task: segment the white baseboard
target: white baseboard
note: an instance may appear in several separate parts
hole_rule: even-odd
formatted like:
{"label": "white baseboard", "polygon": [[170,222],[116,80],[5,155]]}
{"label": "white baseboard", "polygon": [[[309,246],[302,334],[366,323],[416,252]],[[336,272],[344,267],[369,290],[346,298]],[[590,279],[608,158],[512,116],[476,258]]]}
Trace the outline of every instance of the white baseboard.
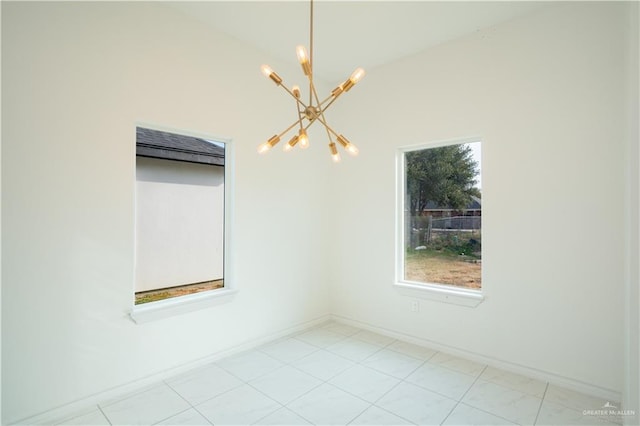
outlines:
{"label": "white baseboard", "polygon": [[60,423],[80,415],[87,414],[97,409],[99,404],[111,400],[120,399],[128,395],[140,392],[165,380],[240,352],[246,351],[289,335],[297,333],[325,322],[331,319],[330,314],[325,314],[313,320],[302,323],[262,337],[252,339],[241,344],[215,353],[210,355],[139,379],[89,396],[39,414],[10,423],[14,425],[51,425]]}
{"label": "white baseboard", "polygon": [[620,392],[574,379],[507,361],[457,348],[392,330],[338,315],[332,314],[331,318],[335,321],[374,332],[403,341],[426,347],[507,371],[542,381],[610,401],[620,402],[622,397]]}
{"label": "white baseboard", "polygon": [[305,330],[332,319],[338,322],[368,330],[400,340],[430,348],[484,364],[567,388],[579,392],[616,402],[621,400],[620,392],[511,362],[475,353],[461,349],[356,320],[339,315],[326,314],[317,318],[277,332],[247,341],[239,345],[217,352],[206,357],[189,362],[116,387],[86,397],[45,412],[11,423],[18,425],[49,425],[56,424],[80,415],[87,414],[97,409],[98,405],[106,401],[123,398],[127,395],[139,392],[157,384],[162,381],[237,353],[252,349],[267,343]]}

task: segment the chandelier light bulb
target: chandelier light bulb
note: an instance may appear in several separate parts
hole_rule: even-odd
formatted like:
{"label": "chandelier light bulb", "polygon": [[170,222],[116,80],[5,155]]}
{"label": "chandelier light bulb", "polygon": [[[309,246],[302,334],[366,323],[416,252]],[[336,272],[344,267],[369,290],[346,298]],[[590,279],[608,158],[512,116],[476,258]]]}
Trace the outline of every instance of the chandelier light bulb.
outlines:
{"label": "chandelier light bulb", "polygon": [[354,84],[356,84],[364,77],[365,73],[364,69],[359,67],[351,74],[350,79],[353,83]]}
{"label": "chandelier light bulb", "polygon": [[264,142],[258,146],[258,153],[261,154],[265,153],[271,149],[271,145],[267,142]]}
{"label": "chandelier light bulb", "polygon": [[299,137],[300,136],[296,135],[286,144],[285,143],[284,150],[286,152],[288,152],[292,150],[294,146],[298,143],[299,139]]}
{"label": "chandelier light bulb", "polygon": [[338,142],[351,154],[355,156],[356,155],[357,155],[359,151],[357,147],[353,144],[348,141],[343,135],[339,135],[337,138]]}
{"label": "chandelier light bulb", "polygon": [[258,151],[260,154],[264,153],[268,151],[280,141],[280,137],[278,135],[274,135],[266,142],[258,146]]}
{"label": "chandelier light bulb", "polygon": [[299,99],[301,94],[299,86],[295,85],[292,87],[292,91],[295,97]]}
{"label": "chandelier light bulb", "polygon": [[300,45],[296,46],[296,54],[298,58],[300,64],[308,63],[309,61],[309,57],[305,47],[303,45]]}
{"label": "chandelier light bulb", "polygon": [[365,73],[364,69],[360,68],[357,68],[345,82],[340,86],[339,87],[345,92],[349,91],[352,87],[364,77]]}
{"label": "chandelier light bulb", "polygon": [[278,85],[282,84],[282,79],[276,74],[270,66],[265,64],[261,66],[261,70],[264,75],[272,80]]}
{"label": "chandelier light bulb", "polygon": [[302,67],[304,74],[307,76],[311,75],[311,66],[308,54],[305,47],[299,44],[296,48],[296,53],[298,60]]}
{"label": "chandelier light bulb", "polygon": [[329,145],[330,150],[332,159],[334,163],[336,163],[340,162],[341,159],[336,147],[336,144],[333,142],[332,141]]}
{"label": "chandelier light bulb", "polygon": [[309,147],[309,141],[307,133],[305,129],[300,129],[299,136],[298,134],[300,145],[301,149],[305,149]]}
{"label": "chandelier light bulb", "polygon": [[261,70],[263,74],[267,77],[271,77],[270,76],[273,72],[272,68],[268,65],[264,64],[261,66]]}

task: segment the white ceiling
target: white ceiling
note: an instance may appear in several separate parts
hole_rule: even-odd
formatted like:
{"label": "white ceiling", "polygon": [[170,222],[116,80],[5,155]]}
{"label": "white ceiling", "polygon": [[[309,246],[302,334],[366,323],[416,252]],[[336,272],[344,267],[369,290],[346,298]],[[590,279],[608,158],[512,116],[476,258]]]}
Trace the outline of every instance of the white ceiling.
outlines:
{"label": "white ceiling", "polygon": [[[329,82],[343,81],[356,67],[361,66],[367,70],[418,52],[430,47],[532,12],[549,4],[544,2],[500,1],[495,2],[471,1],[337,1],[315,0],[314,5],[314,75]],[[265,57],[275,57],[285,62],[296,63],[295,46],[302,43],[309,48],[309,1],[217,1],[181,2],[165,3],[165,4],[238,39],[253,45],[265,53]]]}

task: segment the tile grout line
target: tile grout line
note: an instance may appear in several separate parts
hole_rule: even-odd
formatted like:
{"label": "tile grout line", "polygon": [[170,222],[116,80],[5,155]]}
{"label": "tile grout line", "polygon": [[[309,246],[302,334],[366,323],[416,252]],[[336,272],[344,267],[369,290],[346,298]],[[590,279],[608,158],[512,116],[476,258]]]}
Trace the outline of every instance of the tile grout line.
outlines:
{"label": "tile grout line", "polygon": [[[407,353],[391,348],[391,344],[388,346],[384,348],[399,354],[404,355],[418,360],[421,361],[425,361],[425,362],[431,359],[439,351],[433,351],[434,353],[430,355],[426,358],[417,356],[415,355],[411,355]],[[401,342],[400,340],[396,340],[396,342]]]}
{"label": "tile grout line", "polygon": [[153,425],[156,425],[173,417],[179,415],[188,411],[195,408],[193,406],[189,406],[189,407],[183,410],[168,416],[153,423]]}
{"label": "tile grout line", "polygon": [[192,409],[196,410],[200,415],[201,415],[210,423],[209,419],[200,413],[193,404],[184,397],[165,380],[162,380],[162,383],[166,386],[174,393],[184,401],[188,404],[189,407],[183,410],[173,414],[169,416],[154,423],[155,424],[157,424],[161,422],[169,419],[175,416],[183,413]]}
{"label": "tile grout line", "polygon": [[[197,407],[213,399],[246,385],[275,403],[279,406],[253,423],[259,422],[283,408],[312,424],[308,419],[289,408],[290,404],[307,395],[325,384],[369,404],[347,423],[351,424],[368,410],[375,408],[412,423],[408,420],[376,404],[387,395],[402,384],[409,384],[455,401],[455,404],[441,423],[446,422],[460,405],[467,406],[497,417],[503,417],[463,402],[463,400],[470,391],[478,382],[487,379],[482,379],[482,375],[486,372],[488,365],[484,365],[469,387],[458,400],[406,380],[426,364],[457,373],[463,372],[432,361],[439,354],[447,354],[424,346],[416,345],[433,351],[428,357],[422,358],[395,349],[391,347],[395,342],[404,342],[395,338],[385,344],[376,343],[354,336],[365,330],[361,330],[350,335],[328,329],[326,324],[304,331],[308,333],[314,331],[328,332],[341,338],[330,345],[322,346],[297,338],[305,333],[297,333],[240,353],[238,355],[254,350],[268,358],[276,361],[280,364],[275,368],[248,380],[242,379],[218,363],[224,359],[217,360],[208,364],[216,367],[237,379],[239,383],[219,394],[199,402],[197,406],[193,404],[180,394],[169,382],[173,377],[163,379],[132,392],[96,404],[98,410],[110,425],[114,424],[103,409],[154,388],[163,385],[168,387],[183,400],[188,404],[189,407],[158,422],[165,421],[172,417],[186,412],[192,408],[208,422],[212,424],[210,420],[199,411]],[[249,383],[282,369],[285,365],[319,382],[309,390],[297,396],[285,404],[274,399]],[[356,366],[367,368],[399,381],[374,401],[370,402],[330,382],[330,381]],[[365,364],[369,360],[379,354],[386,349],[396,354],[421,361],[418,365],[402,378],[397,377],[386,372]],[[320,355],[325,353],[347,361],[351,364],[326,378],[321,378],[305,371],[293,364],[313,355]],[[311,351],[296,359],[284,361],[264,351],[267,346],[289,339],[309,345]],[[361,359],[355,360],[334,352],[328,348],[349,340],[355,343],[361,343],[376,346],[375,351],[366,355]],[[550,383],[546,382],[544,389],[533,424],[538,423],[542,407],[549,392]],[[560,403],[561,406],[572,409],[568,404]],[[525,394],[531,394],[506,386],[509,388]],[[176,377],[185,376],[185,372]]]}
{"label": "tile grout line", "polygon": [[388,391],[384,393],[372,403],[372,407],[373,406],[400,418],[407,421],[413,425],[413,422],[395,413],[393,413],[386,409],[377,405],[378,402],[395,389],[402,384],[411,384],[405,380],[414,372],[425,364],[426,364],[428,360],[436,354],[434,352],[427,360],[422,360],[421,364],[404,378],[399,380],[397,384],[391,387]]}
{"label": "tile grout line", "polygon": [[264,396],[280,405],[281,406],[272,411],[266,414],[260,418],[251,423],[252,425],[257,423],[267,417],[273,414],[283,408],[285,408],[285,405],[269,396],[264,393],[247,382],[246,385],[250,387]]}
{"label": "tile grout line", "polygon": [[[551,401],[552,403],[562,406],[564,408],[575,411],[580,411],[580,408],[576,408],[576,406],[570,404],[562,400]],[[575,393],[599,400],[598,404],[604,401],[608,401],[604,398],[601,398],[597,396],[592,395],[566,388],[565,389],[573,393]],[[621,426],[622,424],[614,421],[608,420],[602,416],[597,418],[602,419],[606,422],[610,424]],[[549,386],[558,386],[551,383],[547,382],[547,386],[544,396],[546,396],[546,393]]]}
{"label": "tile grout line", "polygon": [[[288,405],[310,393],[314,390],[325,384],[335,388],[368,404],[364,409],[353,417],[347,424],[350,424],[354,421],[366,411],[375,405],[373,403],[366,400],[357,395],[356,395],[341,387],[329,382],[330,380],[356,366],[360,366],[366,368],[371,368],[362,364],[362,362],[384,349],[397,340],[395,339],[383,346],[374,343],[361,340],[356,338],[360,342],[367,343],[379,347],[376,351],[370,354],[363,359],[358,361],[352,360],[333,352],[328,349],[330,345],[313,352],[297,360],[303,359],[321,350],[325,351],[355,364],[354,365],[346,368],[325,380],[319,378],[299,369],[291,363],[286,364],[291,367],[321,381],[319,385],[300,395],[291,401],[287,403],[284,407],[290,410],[305,420],[312,424],[314,424],[293,410],[290,409]],[[340,334],[344,337],[344,338],[334,343],[334,345],[349,339],[354,339],[353,336],[348,336],[334,332],[336,334]],[[380,373],[392,378],[397,379],[397,378],[385,373],[381,372]],[[390,390],[396,387],[402,381],[401,378],[399,383],[393,386]],[[313,345],[312,343],[306,342],[298,338],[297,340]],[[380,399],[379,397],[376,401]]]}
{"label": "tile grout line", "polygon": [[[320,350],[331,353],[333,352],[327,351],[326,347],[320,347],[312,343],[305,341],[301,339],[297,339],[295,336],[290,337],[300,342],[308,344],[318,349],[294,361],[290,362],[285,362],[284,365],[291,367],[300,372],[309,376],[310,377],[320,381],[320,383],[307,391],[299,395],[290,401],[285,404],[281,404],[280,402],[276,401],[283,406],[280,408],[285,408],[295,414],[309,423],[313,425],[314,423],[309,420],[299,413],[289,408],[289,405],[294,402],[307,395],[316,389],[325,384],[332,386],[335,386],[327,382],[334,377],[349,369],[350,367],[333,376],[326,380],[321,379],[298,368],[293,363],[301,360],[316,353],[322,351]],[[245,383],[250,386],[259,392],[271,399],[272,398],[255,388],[247,382]],[[275,410],[255,422],[257,422],[263,419],[272,414],[278,410]],[[340,335],[344,338],[335,343],[339,343],[349,337],[348,336]],[[270,356],[269,353],[265,355]],[[333,334],[339,334],[338,332]],[[273,357],[271,358],[277,359]]]}
{"label": "tile grout line", "polygon": [[410,424],[415,424],[414,422],[398,414],[392,412],[383,407],[379,406],[375,404],[372,404],[372,406],[388,413],[394,416],[406,421]]}
{"label": "tile grout line", "polygon": [[[307,375],[321,381],[321,383],[304,393],[295,398],[284,406],[286,408],[298,415],[310,423],[314,424],[297,412],[289,408],[289,403],[290,404],[296,401],[312,392],[313,390],[317,389],[323,385],[327,385],[335,388],[339,390],[368,404],[373,405],[373,404],[366,400],[340,387],[328,382],[332,379],[359,364],[355,363],[355,365],[347,368],[338,373],[326,380],[320,379],[308,373],[298,369],[298,370]],[[360,415],[370,407],[366,407],[364,411],[360,413],[349,422],[349,423],[356,419]],[[291,365],[292,368],[296,368],[295,366]]]}
{"label": "tile grout line", "polygon": [[[353,367],[351,366],[344,368],[346,369],[341,370],[325,380],[325,379],[318,377],[308,372],[303,370],[299,367],[295,365],[291,364],[290,363],[290,367],[291,367],[318,380],[319,380],[324,383],[328,383],[328,381],[332,379],[338,375],[351,368]],[[325,350],[325,352],[327,352],[332,355],[334,355],[345,360],[352,362],[354,361],[352,361],[333,353]],[[300,361],[307,357],[304,357],[297,361]]]}
{"label": "tile grout line", "polygon": [[349,421],[344,424],[346,425],[350,425],[359,417],[372,407],[373,407],[373,403],[370,403],[369,406],[365,407],[362,411],[357,414]]}
{"label": "tile grout line", "polygon": [[290,338],[284,340],[295,340],[298,342],[306,344],[313,347],[313,351],[293,361],[283,361],[268,353],[263,350],[270,346],[274,346],[275,345],[268,344],[260,347],[263,349],[255,348],[260,352],[268,356],[286,364],[289,365],[293,362],[297,361],[303,358],[311,355],[323,349],[322,348],[304,341],[295,338],[295,336],[291,336]]}
{"label": "tile grout line", "polygon": [[[438,395],[455,401],[455,397],[451,397],[451,396],[440,392],[440,391],[425,387],[424,385],[416,383],[410,381],[406,381],[406,383],[417,387],[421,389]],[[471,377],[473,377],[471,375],[448,369],[447,370]],[[479,378],[479,375],[470,386],[470,387],[467,391],[472,387]],[[466,394],[466,391],[464,395],[463,393],[463,398]],[[432,365],[434,364],[429,364]]]}
{"label": "tile grout line", "polygon": [[[212,400],[213,399],[232,391],[239,388],[244,385],[249,383],[238,377],[229,371],[219,366],[217,366],[221,369],[226,373],[230,375],[239,381],[240,381],[240,384],[236,385],[235,385],[221,393],[211,397],[207,398],[200,402],[196,405],[192,405],[193,408],[197,408],[196,407]],[[167,383],[167,384],[170,388],[172,386]]]}
{"label": "tile grout line", "polygon": [[[227,394],[232,391],[246,385],[247,386],[279,405],[279,407],[256,420],[253,424],[254,424],[283,408],[287,408],[286,405],[274,399],[257,388],[248,382],[259,379],[271,373],[279,370],[287,366],[294,367],[291,362],[283,361],[265,352],[259,348],[254,348],[254,350],[265,356],[282,364],[275,369],[250,379],[251,380],[246,380],[233,373],[233,372],[216,362],[211,364],[214,365],[238,380],[241,383],[219,394],[201,401],[197,406],[192,404],[179,394],[169,383],[164,383],[179,395],[197,412],[210,423],[211,423],[210,419],[200,412],[197,407],[220,396]],[[316,349],[303,357],[299,358],[298,360],[315,353],[322,349],[313,344],[297,339],[295,340],[308,344]],[[295,335],[288,338],[284,337],[278,341],[289,339],[294,339]],[[309,392],[317,387],[317,386],[308,391]],[[301,416],[306,422],[308,420]],[[310,375],[308,376],[316,378]],[[299,370],[303,373],[308,374]],[[268,346],[268,344],[263,346]]]}
{"label": "tile grout line", "polygon": [[203,418],[212,426],[213,426],[213,423],[200,411],[199,411],[197,407],[193,407],[194,410]]}
{"label": "tile grout line", "polygon": [[[399,379],[400,381],[377,399],[372,405],[373,406],[384,411],[404,420],[412,424],[415,424],[413,422],[406,418],[390,411],[376,404],[385,396],[402,384],[406,384],[418,387],[432,393],[439,395],[448,399],[453,399],[450,397],[430,389],[425,388],[417,384],[407,381],[406,379],[419,369],[425,365],[440,352],[435,350],[429,357],[421,360],[421,364],[417,367],[403,379]],[[458,405],[459,401],[456,401],[456,403],[448,415],[443,419],[443,423],[448,418],[451,413]],[[471,385],[470,384],[470,389],[487,367],[486,365]],[[400,352],[394,352],[409,356],[411,356]],[[399,378],[386,374],[389,376],[397,379]]]}
{"label": "tile grout line", "polygon": [[343,341],[352,338],[348,335],[346,338],[331,345],[321,348],[320,349],[331,354],[356,364],[360,364],[371,356],[377,353],[381,350],[386,348],[379,345],[357,339],[354,339],[358,341],[358,342],[363,343],[369,344],[377,347],[378,349],[374,352],[366,356],[363,359],[357,360],[349,358],[341,354],[335,352],[329,349],[333,345],[343,342]]}
{"label": "tile grout line", "polygon": [[[202,415],[199,410],[178,392],[174,389],[168,381],[170,379],[162,379],[157,382],[143,387],[134,391],[96,404],[97,407],[109,423],[113,424],[102,408],[103,404],[106,407],[118,403],[127,399],[143,393],[158,386],[164,385],[168,387],[192,408],[194,408],[198,413]],[[229,374],[233,377],[240,381],[240,384],[229,389],[219,394],[201,401],[198,405],[202,404],[236,389],[245,384],[249,383],[217,362],[222,360],[222,359],[206,364],[209,365],[214,365]],[[250,350],[255,350],[261,354],[282,364],[276,370],[281,368],[288,364],[264,352],[259,348],[267,345],[261,345],[260,347],[254,348]],[[287,338],[286,336],[280,339],[276,339],[275,342],[289,338],[293,338],[300,333],[296,333]],[[180,377],[198,369],[194,367],[194,369],[183,373],[175,377]],[[188,409],[178,412],[166,418],[168,418],[184,412],[188,410]],[[309,344],[315,347],[316,349],[312,354],[322,349],[316,346],[317,345]],[[254,380],[270,373],[266,373],[250,380]],[[238,356],[249,351],[244,351],[237,354]],[[308,344],[310,343],[297,339],[297,340]]]}
{"label": "tile grout line", "polygon": [[[272,356],[267,353],[262,352],[260,349],[256,348],[257,351],[261,353],[270,358],[282,363],[282,365],[275,369],[264,374],[259,375],[256,377],[246,381],[238,377],[229,371],[225,369],[230,374],[239,379],[243,384],[235,387],[215,397],[223,395],[227,393],[244,385],[248,386],[252,389],[269,399],[273,401],[281,407],[279,407],[253,422],[252,424],[255,424],[261,420],[271,415],[277,411],[285,407],[285,405],[266,394],[259,389],[252,385],[250,382],[264,377],[272,372],[276,372],[280,370],[286,366],[290,366],[290,363],[282,361]],[[208,399],[210,400],[214,398]],[[316,351],[312,352],[315,353]]]}
{"label": "tile grout line", "polygon": [[488,367],[486,364],[469,387],[457,401],[445,418],[444,418],[440,424],[442,425],[451,415],[455,410],[462,402],[462,401],[471,389],[477,382]]}
{"label": "tile grout line", "polygon": [[[437,363],[430,363],[431,365],[439,367],[455,373],[463,374],[469,376],[473,376],[473,374],[467,373],[436,362]],[[474,363],[479,365],[483,365],[483,367],[479,374],[480,376],[488,366],[487,364],[481,364],[474,361],[471,361],[464,358],[456,357],[455,358]],[[441,354],[450,355],[445,352],[443,352],[437,351],[434,355],[429,358],[429,361],[433,358],[438,354]]]}
{"label": "tile grout line", "polygon": [[541,398],[537,413],[533,423],[535,425],[537,424],[538,418],[540,414],[542,406],[546,397],[546,395],[549,385],[549,384],[547,381],[544,392]]}
{"label": "tile grout line", "polygon": [[98,409],[102,414],[109,424],[109,425],[113,425],[113,424],[104,411],[103,411],[101,406],[99,405],[101,404],[96,404]]}
{"label": "tile grout line", "polygon": [[[372,405],[393,415],[407,421],[412,424],[415,423],[409,420],[404,417],[390,411],[381,406],[377,405],[378,402],[395,389],[402,384],[413,384],[406,381],[406,376],[405,379],[401,379],[397,384],[393,386],[386,392],[377,399],[375,401]],[[422,367],[429,360],[423,360],[423,361],[418,368]]]}
{"label": "tile grout line", "polygon": [[[111,422],[100,408],[99,404],[93,404],[95,405],[94,409],[90,407],[68,415],[64,416],[59,416],[50,422],[51,425],[59,426],[64,425],[68,422],[83,416],[91,414],[97,408],[111,425]],[[26,424],[21,422],[15,422],[10,424],[16,426]],[[39,422],[35,424],[45,424],[40,422]]]}
{"label": "tile grout line", "polygon": [[[211,363],[211,364],[238,380],[240,384],[234,386],[217,395],[207,398],[195,405],[192,404],[187,400],[165,380],[161,381],[170,388],[189,404],[194,409],[204,418],[210,423],[212,422],[203,414],[199,411],[197,407],[223,395],[224,395],[245,385],[249,386],[260,393],[263,393],[249,384],[249,382],[238,376],[226,368],[216,362]],[[268,355],[265,352],[264,355],[277,361],[284,364],[271,371],[276,371],[287,365],[287,364]],[[266,373],[251,379],[254,380],[264,376],[270,373]],[[281,405],[279,401],[273,401]],[[273,400],[273,398],[266,396],[270,399]],[[188,410],[184,410],[183,412]]]}

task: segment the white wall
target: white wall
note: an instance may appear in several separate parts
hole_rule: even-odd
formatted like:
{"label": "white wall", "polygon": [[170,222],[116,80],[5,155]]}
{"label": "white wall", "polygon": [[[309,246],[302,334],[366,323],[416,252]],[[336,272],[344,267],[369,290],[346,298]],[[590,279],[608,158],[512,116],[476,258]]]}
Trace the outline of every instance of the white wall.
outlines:
{"label": "white wall", "polygon": [[224,271],[224,167],[151,158],[136,157],[136,244],[135,260],[136,292],[223,279]]}
{"label": "white wall", "polygon": [[[299,67],[287,67],[230,38],[217,34],[161,5],[149,3],[17,3],[2,3],[2,185],[3,227],[2,350],[3,423],[11,422],[210,354],[322,316],[328,312],[325,228],[326,184],[316,176],[325,176],[329,162],[320,143],[303,152],[296,151],[294,161],[279,150],[260,158],[255,147],[287,124],[293,108],[289,98],[259,72],[261,63],[269,63],[283,75],[299,75]],[[135,124],[141,122],[233,139],[235,150],[234,256],[238,293],[230,303],[164,320],[137,325],[127,315],[133,304],[134,252]]]}
{"label": "white wall", "polygon": [[[350,92],[350,98],[333,113],[343,121],[337,124],[361,150],[360,160],[336,171],[333,181],[335,237],[331,294],[333,312],[344,317],[453,348],[553,378],[582,383],[603,394],[616,394],[623,389],[623,303],[625,150],[624,131],[624,3],[579,3],[554,5],[530,15],[445,44],[399,62],[370,71],[357,90]],[[419,313],[411,313],[410,300],[391,287],[394,281],[395,205],[395,157],[399,146],[478,135],[483,139],[483,288],[486,300],[475,309],[421,299]]]}
{"label": "white wall", "polygon": [[[621,120],[624,115],[623,4],[564,4],[447,44],[389,66],[373,70],[331,115],[336,127],[361,148],[360,159],[331,166],[322,143],[290,159],[277,151],[259,159],[254,147],[279,129],[292,107],[279,90],[259,73],[258,66],[269,61],[282,75],[299,74],[232,39],[213,32],[158,5],[123,3],[2,3],[2,174],[2,403],[3,422],[13,421],[320,316],[328,311],[369,324],[619,392],[623,382],[623,311],[625,147]],[[236,145],[235,274],[240,292],[230,304],[138,326],[128,319],[134,285],[135,122],[144,122],[233,138]],[[474,309],[421,300],[421,312],[411,314],[409,300],[394,291],[395,154],[397,146],[471,135],[483,136],[484,274],[485,303]],[[325,282],[332,282],[330,306]]]}
{"label": "white wall", "polygon": [[[0,424],[2,421],[2,373],[2,341],[1,337],[2,333],[0,332]],[[0,331],[2,330],[2,296],[1,292],[3,276],[2,269],[2,244],[0,244]],[[2,183],[2,139],[0,136],[0,188],[3,188]],[[0,241],[2,236],[2,198],[0,195]],[[0,54],[0,81],[2,81],[2,65],[1,67],[2,60]],[[0,22],[2,18],[2,8],[0,5]],[[0,120],[0,135],[2,131],[2,120]],[[2,86],[0,83],[0,99],[2,95]]]}
{"label": "white wall", "polygon": [[626,409],[635,410],[636,416],[625,418],[625,424],[632,425],[640,424],[640,256],[639,252],[640,242],[640,131],[639,124],[640,110],[639,106],[640,90],[640,35],[639,31],[640,9],[638,2],[629,3],[626,30],[629,34],[627,48],[627,104],[628,108],[626,118],[627,138],[629,143],[627,155],[628,203],[626,207],[627,215],[626,219],[628,228],[627,237],[627,253],[626,278],[627,286],[625,296],[625,368],[624,372],[625,382],[623,405]]}

